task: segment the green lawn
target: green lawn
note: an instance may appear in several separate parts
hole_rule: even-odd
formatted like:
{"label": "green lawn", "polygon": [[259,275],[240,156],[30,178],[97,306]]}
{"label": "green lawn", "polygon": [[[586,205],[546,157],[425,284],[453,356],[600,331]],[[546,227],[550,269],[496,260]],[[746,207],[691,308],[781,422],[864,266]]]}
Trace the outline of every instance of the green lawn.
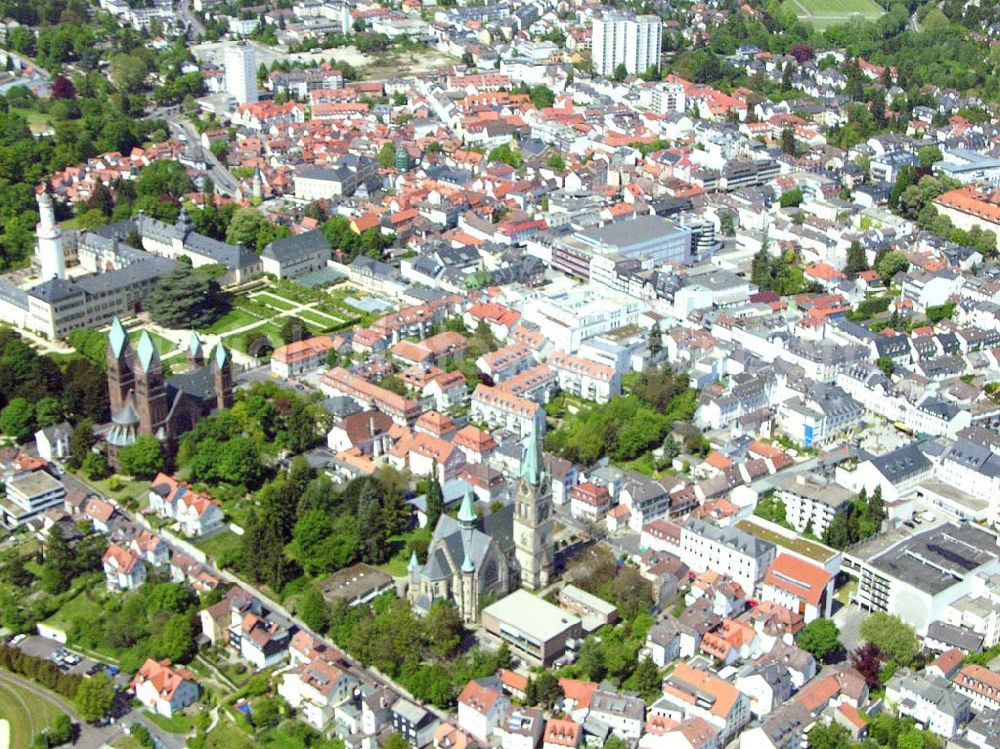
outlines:
{"label": "green lawn", "polygon": [[0,716],[9,721],[11,737],[10,744],[11,749],[28,749],[36,735],[52,724],[61,711],[50,702],[20,687],[3,682],[0,685]]}
{"label": "green lawn", "polygon": [[333,328],[341,323],[342,319],[337,319],[309,310],[305,310],[295,314],[311,327],[314,327],[317,332]]}
{"label": "green lawn", "polygon": [[295,308],[299,305],[283,297],[272,291],[266,291],[250,297],[255,301],[278,309],[284,311],[288,311]]}
{"label": "green lawn", "polygon": [[389,543],[395,553],[386,563],[376,566],[379,570],[393,577],[404,577],[408,572],[407,568],[410,560],[410,555],[406,547],[412,538],[422,536],[429,540],[431,531],[424,529],[415,529],[406,533],[391,537]]}
{"label": "green lawn", "polygon": [[792,550],[818,562],[824,563],[833,556],[835,552],[820,544],[801,538],[790,538],[767,529],[750,521],[744,520],[737,523],[737,527],[763,540],[772,542],[778,546]]}
{"label": "green lawn", "polygon": [[82,474],[76,473],[77,477],[92,487],[104,496],[113,497],[123,502],[132,499],[136,499],[141,507],[148,503],[146,499],[150,485],[150,481],[138,480],[131,480],[115,475],[107,479],[99,480],[92,480],[85,478]]}
{"label": "green lawn", "polygon": [[810,24],[818,31],[822,31],[829,27],[848,23],[856,19],[863,21],[874,21],[884,14],[885,10],[872,0],[785,0],[781,7],[793,13],[802,21]]}
{"label": "green lawn", "polygon": [[[172,341],[152,331],[148,331],[157,349],[161,356],[172,352],[179,347]],[[129,333],[134,352],[138,344],[138,340],[143,330],[142,327]]]}
{"label": "green lawn", "polygon": [[192,718],[182,713],[169,718],[157,714],[150,711],[145,711],[144,716],[150,720],[163,730],[169,733],[188,733],[194,729],[194,722]]}
{"label": "green lawn", "polygon": [[221,719],[218,724],[206,737],[204,749],[250,749],[255,746],[255,742],[231,720]]}
{"label": "green lawn", "polygon": [[139,743],[138,740],[131,736],[121,736],[110,745],[116,749],[144,749],[142,744]]}
{"label": "green lawn", "polygon": [[84,590],[61,606],[45,623],[62,630],[68,633],[74,620],[81,619],[97,619],[103,609],[94,589]]}
{"label": "green lawn", "polygon": [[30,129],[34,132],[42,132],[51,129],[51,120],[48,114],[32,110],[20,109],[15,109],[10,111],[15,111],[25,117]]}
{"label": "green lawn", "polygon": [[241,543],[241,538],[237,535],[227,530],[216,534],[207,539],[196,541],[195,545],[207,555],[211,558],[217,559],[224,553],[229,550],[239,548]]}
{"label": "green lawn", "polygon": [[220,318],[212,325],[203,331],[211,334],[224,334],[236,329],[260,321],[257,317],[251,315],[247,312],[236,307],[231,310]]}
{"label": "green lawn", "polygon": [[267,336],[275,347],[282,345],[282,340],[279,326],[271,322],[261,322],[258,326],[250,330],[237,334],[224,337],[225,345],[236,349],[247,354],[246,346],[247,336],[253,333],[260,333]]}

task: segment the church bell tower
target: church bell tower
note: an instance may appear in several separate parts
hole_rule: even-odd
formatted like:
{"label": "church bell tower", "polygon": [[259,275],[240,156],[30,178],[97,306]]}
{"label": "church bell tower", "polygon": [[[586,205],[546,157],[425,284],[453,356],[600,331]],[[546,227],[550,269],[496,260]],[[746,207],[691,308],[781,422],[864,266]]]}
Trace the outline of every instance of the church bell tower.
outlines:
{"label": "church bell tower", "polygon": [[539,433],[539,425],[535,424],[528,438],[521,474],[516,490],[513,526],[516,558],[520,569],[521,586],[529,590],[537,590],[549,584],[553,575],[554,549],[551,486],[550,478],[544,469]]}

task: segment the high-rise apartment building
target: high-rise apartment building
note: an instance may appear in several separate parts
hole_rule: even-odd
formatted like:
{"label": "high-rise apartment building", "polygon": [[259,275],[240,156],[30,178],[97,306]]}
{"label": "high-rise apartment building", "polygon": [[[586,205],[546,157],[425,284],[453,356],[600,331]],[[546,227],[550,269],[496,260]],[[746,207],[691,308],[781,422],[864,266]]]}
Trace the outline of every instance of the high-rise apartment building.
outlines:
{"label": "high-rise apartment building", "polygon": [[607,77],[612,76],[618,65],[623,64],[630,75],[640,75],[652,67],[659,68],[661,45],[662,22],[659,17],[652,15],[633,16],[622,14],[612,14],[594,19],[592,31],[592,57],[594,70],[597,74]]}
{"label": "high-rise apartment building", "polygon": [[257,102],[258,98],[257,85],[257,70],[255,50],[253,46],[245,43],[230,45],[225,50],[224,60],[225,66],[226,90],[240,104]]}

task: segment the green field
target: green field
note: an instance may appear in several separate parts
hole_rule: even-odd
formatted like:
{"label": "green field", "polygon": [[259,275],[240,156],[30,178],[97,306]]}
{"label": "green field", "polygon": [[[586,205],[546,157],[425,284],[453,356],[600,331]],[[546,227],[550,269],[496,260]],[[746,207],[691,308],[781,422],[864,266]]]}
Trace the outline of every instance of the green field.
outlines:
{"label": "green field", "polygon": [[47,700],[17,686],[4,682],[0,682],[0,716],[10,722],[10,749],[27,749],[37,734],[52,724],[61,711]]}
{"label": "green field", "polygon": [[811,24],[817,31],[822,31],[829,27],[848,23],[855,19],[863,21],[874,21],[884,14],[885,10],[872,0],[785,0],[783,7],[796,15],[802,22]]}
{"label": "green field", "polygon": [[[177,344],[170,340],[152,331],[147,331],[161,356],[171,353],[178,348]],[[129,335],[134,352],[138,344],[138,341],[144,329],[140,328],[132,331]]]}

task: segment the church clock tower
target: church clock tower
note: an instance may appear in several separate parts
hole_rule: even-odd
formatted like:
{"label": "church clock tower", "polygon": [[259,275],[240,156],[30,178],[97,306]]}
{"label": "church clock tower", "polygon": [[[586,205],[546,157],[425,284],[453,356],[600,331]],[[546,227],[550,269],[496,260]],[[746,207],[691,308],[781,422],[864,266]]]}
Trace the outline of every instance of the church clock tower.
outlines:
{"label": "church clock tower", "polygon": [[516,490],[513,527],[514,540],[516,548],[515,555],[520,568],[521,586],[529,590],[538,590],[551,582],[554,557],[553,523],[550,479],[544,470],[537,423],[529,436],[521,474]]}

